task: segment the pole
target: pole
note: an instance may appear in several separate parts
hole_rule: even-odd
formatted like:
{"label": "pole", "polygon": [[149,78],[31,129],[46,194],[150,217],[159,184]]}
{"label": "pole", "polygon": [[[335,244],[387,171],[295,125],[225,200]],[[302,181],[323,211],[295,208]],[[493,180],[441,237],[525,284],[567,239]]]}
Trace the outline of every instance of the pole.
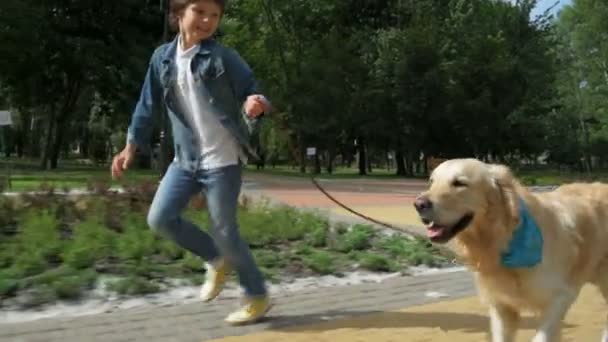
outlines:
{"label": "pole", "polygon": [[582,97],[582,89],[587,87],[587,81],[580,81],[577,85],[576,95],[578,108],[578,115],[583,136],[583,157],[585,170],[589,177],[592,170],[591,161],[590,150],[589,152],[590,140],[589,133],[583,113],[585,109]]}

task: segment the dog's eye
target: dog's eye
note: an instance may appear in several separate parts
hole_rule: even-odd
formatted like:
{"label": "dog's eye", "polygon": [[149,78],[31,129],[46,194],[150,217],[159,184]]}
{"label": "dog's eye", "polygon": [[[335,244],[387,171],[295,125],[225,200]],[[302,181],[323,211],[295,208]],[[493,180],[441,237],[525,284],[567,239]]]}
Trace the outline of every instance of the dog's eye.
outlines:
{"label": "dog's eye", "polygon": [[453,181],[452,184],[453,187],[466,187],[467,185],[466,183],[461,180],[457,179]]}

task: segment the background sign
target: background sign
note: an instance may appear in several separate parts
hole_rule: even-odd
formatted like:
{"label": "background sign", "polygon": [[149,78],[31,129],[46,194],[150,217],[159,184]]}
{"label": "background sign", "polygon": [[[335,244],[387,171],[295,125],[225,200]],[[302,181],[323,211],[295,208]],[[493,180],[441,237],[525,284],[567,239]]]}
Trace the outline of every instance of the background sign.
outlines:
{"label": "background sign", "polygon": [[0,110],[0,126],[10,126],[13,124],[10,111],[4,111]]}

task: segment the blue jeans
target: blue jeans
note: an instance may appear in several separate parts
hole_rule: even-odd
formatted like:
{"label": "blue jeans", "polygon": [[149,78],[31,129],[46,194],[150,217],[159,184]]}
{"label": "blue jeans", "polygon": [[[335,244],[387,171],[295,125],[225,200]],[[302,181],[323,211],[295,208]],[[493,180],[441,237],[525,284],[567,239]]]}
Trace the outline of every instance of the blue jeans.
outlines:
{"label": "blue jeans", "polygon": [[[222,256],[237,273],[239,281],[247,296],[261,296],[267,294],[264,279],[254,260],[248,245],[240,236],[237,215],[238,200],[242,179],[241,165],[234,165],[208,170],[187,171],[179,167],[174,161],[169,167],[158,188],[148,214],[147,222],[151,229],[163,236],[170,238],[180,246],[207,261],[212,261]],[[209,235],[192,223],[182,218],[181,213],[188,204],[193,195],[202,191],[206,196],[210,226]]]}

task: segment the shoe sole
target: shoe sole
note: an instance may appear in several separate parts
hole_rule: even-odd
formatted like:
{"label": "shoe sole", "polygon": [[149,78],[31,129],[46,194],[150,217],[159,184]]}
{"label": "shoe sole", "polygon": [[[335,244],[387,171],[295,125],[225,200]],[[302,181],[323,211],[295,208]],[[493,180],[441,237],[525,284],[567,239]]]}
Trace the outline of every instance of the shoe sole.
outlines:
{"label": "shoe sole", "polygon": [[254,319],[243,321],[224,321],[228,324],[234,326],[240,326],[258,323],[261,320],[266,317],[266,315],[274,305],[271,302],[262,314]]}
{"label": "shoe sole", "polygon": [[223,285],[214,295],[208,298],[206,298],[198,297],[200,298],[202,302],[207,303],[215,299],[220,295],[223,290]]}

